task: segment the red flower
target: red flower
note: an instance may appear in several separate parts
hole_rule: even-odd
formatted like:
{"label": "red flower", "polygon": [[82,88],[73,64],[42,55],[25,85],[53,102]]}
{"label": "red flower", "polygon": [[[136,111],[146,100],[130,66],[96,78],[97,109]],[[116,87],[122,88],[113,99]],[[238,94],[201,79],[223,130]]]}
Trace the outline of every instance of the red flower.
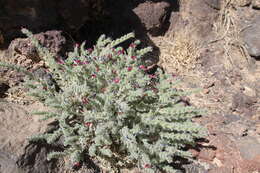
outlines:
{"label": "red flower", "polygon": [[88,127],[92,127],[93,125],[93,123],[91,122],[85,122],[84,125]]}
{"label": "red flower", "polygon": [[80,167],[81,166],[80,162],[76,162],[72,165],[75,167]]}
{"label": "red flower", "polygon": [[90,53],[94,50],[91,48],[89,48],[87,49],[88,53]]}
{"label": "red flower", "polygon": [[91,76],[92,78],[96,78],[97,77],[96,74],[92,74]]}
{"label": "red flower", "polygon": [[130,46],[131,48],[135,48],[136,46],[136,44],[135,43],[131,43]]}
{"label": "red flower", "polygon": [[140,65],[139,68],[143,70],[146,70],[146,67],[144,65]]}
{"label": "red flower", "polygon": [[88,104],[89,102],[89,101],[85,96],[82,100],[83,105],[84,104]]}
{"label": "red flower", "polygon": [[156,78],[156,75],[149,75],[149,78]]}
{"label": "red flower", "polygon": [[133,60],[136,60],[136,56],[131,56],[132,61]]}
{"label": "red flower", "polygon": [[124,50],[120,50],[116,53],[118,53],[118,55],[124,54]]}
{"label": "red flower", "polygon": [[112,70],[113,75],[114,74],[117,74],[117,71],[116,70]]}
{"label": "red flower", "polygon": [[152,89],[154,93],[158,93],[159,90],[156,88],[152,88]]}
{"label": "red flower", "polygon": [[108,56],[107,54],[107,58],[111,59],[112,58],[112,54],[109,54]]}
{"label": "red flower", "polygon": [[116,83],[119,83],[120,81],[120,79],[119,78],[115,78],[113,81]]}
{"label": "red flower", "polygon": [[149,164],[146,164],[145,163],[144,168],[150,168],[153,167]]}
{"label": "red flower", "polygon": [[64,61],[60,58],[59,58],[56,60],[58,64],[64,64]]}
{"label": "red flower", "polygon": [[75,60],[73,61],[77,64],[82,64],[81,60]]}
{"label": "red flower", "polygon": [[89,64],[89,62],[87,61],[85,61],[81,64]]}
{"label": "red flower", "polygon": [[127,69],[127,71],[131,71],[132,69],[132,67],[130,65]]}
{"label": "red flower", "polygon": [[83,108],[79,108],[79,112],[82,113],[84,112]]}
{"label": "red flower", "polygon": [[79,43],[77,43],[76,42],[75,47],[79,47]]}

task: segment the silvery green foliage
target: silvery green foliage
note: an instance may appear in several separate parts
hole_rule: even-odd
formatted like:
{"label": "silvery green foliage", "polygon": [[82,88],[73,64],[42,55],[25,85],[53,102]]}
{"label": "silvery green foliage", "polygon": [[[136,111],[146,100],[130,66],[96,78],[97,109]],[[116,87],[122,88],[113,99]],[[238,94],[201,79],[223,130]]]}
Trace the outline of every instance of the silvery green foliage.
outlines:
{"label": "silvery green foliage", "polygon": [[170,166],[173,162],[173,156],[178,156],[186,158],[190,158],[191,154],[183,149],[186,145],[195,145],[194,139],[202,137],[204,133],[204,129],[192,121],[191,119],[202,112],[194,107],[185,107],[180,102],[180,97],[188,94],[174,89],[174,83],[171,75],[164,74],[160,69],[153,75],[147,75],[145,66],[141,60],[142,56],[151,50],[151,48],[137,49],[138,41],[133,42],[126,51],[117,45],[135,36],[132,32],[116,40],[112,40],[102,35],[98,40],[93,49],[85,49],[84,43],[80,46],[76,46],[73,52],[70,52],[67,60],[57,59],[44,48],[42,48],[29,31],[23,29],[23,32],[27,35],[38,48],[39,53],[45,61],[49,68],[49,70],[60,89],[59,91],[55,90],[54,86],[48,85],[46,81],[34,77],[31,73],[25,85],[31,89],[29,93],[55,111],[51,112],[37,112],[45,120],[51,118],[56,119],[59,123],[59,128],[51,133],[39,135],[32,138],[32,140],[46,140],[49,144],[53,143],[62,136],[64,137],[63,144],[65,148],[64,152],[53,152],[48,155],[48,159],[56,158],[60,156],[69,156],[72,162],[76,165],[82,161],[83,153],[86,152],[92,157],[99,160],[105,166],[115,170],[130,166],[136,166],[145,171],[153,173],[159,170],[163,170],[167,172],[174,172],[174,169]]}

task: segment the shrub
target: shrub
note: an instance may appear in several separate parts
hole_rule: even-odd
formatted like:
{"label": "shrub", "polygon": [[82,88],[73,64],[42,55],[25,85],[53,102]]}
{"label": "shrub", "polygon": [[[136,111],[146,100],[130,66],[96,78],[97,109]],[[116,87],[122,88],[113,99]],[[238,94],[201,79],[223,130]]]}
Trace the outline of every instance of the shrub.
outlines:
{"label": "shrub", "polygon": [[101,36],[93,49],[85,49],[84,44],[75,46],[74,51],[69,53],[66,60],[56,58],[46,49],[40,46],[28,30],[21,30],[28,36],[37,47],[40,55],[44,58],[51,76],[49,80],[38,78],[33,74],[13,65],[8,66],[24,72],[29,75],[24,86],[30,87],[30,94],[52,109],[52,112],[35,112],[43,116],[44,120],[52,118],[58,121],[58,128],[52,132],[35,136],[30,140],[45,140],[51,144],[63,137],[64,152],[49,152],[48,159],[56,158],[60,156],[69,156],[74,166],[79,166],[85,153],[98,160],[104,165],[112,170],[116,171],[126,167],[136,166],[148,172],[155,172],[160,169],[169,172],[175,171],[170,165],[174,162],[172,157],[177,156],[191,158],[190,153],[183,148],[187,145],[194,145],[196,138],[202,137],[204,130],[191,119],[202,112],[194,107],[185,107],[180,102],[181,96],[187,95],[187,92],[179,91],[173,88],[174,83],[171,75],[165,74],[160,70],[151,75],[146,74],[147,69],[141,58],[145,53],[149,52],[152,48],[136,49],[140,41],[133,41],[126,51],[118,45],[134,36],[133,32],[115,40]]}

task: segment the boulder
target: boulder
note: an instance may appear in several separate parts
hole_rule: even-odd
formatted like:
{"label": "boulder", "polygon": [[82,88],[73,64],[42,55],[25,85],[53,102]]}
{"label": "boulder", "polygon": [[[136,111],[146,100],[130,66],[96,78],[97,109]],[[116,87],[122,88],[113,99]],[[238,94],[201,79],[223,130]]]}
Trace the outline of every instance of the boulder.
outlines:
{"label": "boulder", "polygon": [[[46,48],[52,53],[56,56],[64,56],[66,51],[64,46],[66,42],[66,40],[61,31],[52,30],[54,31],[41,32],[43,33],[35,34],[34,36],[39,42],[42,46]],[[17,38],[11,42],[8,49],[6,53],[6,57],[12,59],[17,54],[24,56],[29,59],[31,59],[34,63],[38,63],[41,59],[37,51],[37,48],[34,46],[29,38]]]}
{"label": "boulder", "polygon": [[196,37],[201,41],[207,41],[212,39],[213,23],[217,20],[218,14],[218,10],[212,8],[204,1],[206,0],[197,0],[195,1],[188,1],[184,3],[180,4],[180,11],[178,12],[173,12],[170,19],[170,26],[168,31],[171,35],[171,32],[178,33],[175,31],[184,31],[184,29],[188,30],[191,33],[192,37],[196,38]]}
{"label": "boulder", "polygon": [[18,106],[20,105],[5,102],[1,101],[0,104],[0,172],[3,173],[47,173],[56,172],[52,169],[55,162],[48,162],[46,157],[48,152],[54,148],[45,144],[36,144],[28,142],[28,138],[34,135],[42,133],[46,131],[47,127],[48,121],[43,122],[39,121],[39,117],[35,116],[31,116],[28,111],[40,111],[47,110],[41,104],[37,103],[32,104],[26,107]]}
{"label": "boulder", "polygon": [[260,15],[257,15],[251,23],[249,27],[248,27],[242,32],[242,36],[249,54],[254,57],[259,58],[260,56]]}
{"label": "boulder", "polygon": [[49,0],[3,0],[1,8],[0,19],[0,27],[6,40],[10,40],[21,35],[20,31],[21,27],[25,27],[35,32],[39,32],[43,30],[50,29],[58,25],[59,21],[58,20],[58,14],[55,9],[55,1]]}
{"label": "boulder", "polygon": [[21,27],[27,28],[35,33],[55,29],[62,29],[70,32],[74,32],[78,30],[86,21],[92,21],[98,18],[103,15],[103,0],[83,0],[79,1],[69,0],[62,0],[58,1],[48,0],[2,0],[0,3],[0,27],[6,40],[10,41],[11,40],[22,35],[21,30],[20,32]]}
{"label": "boulder", "polygon": [[162,30],[164,26],[167,22],[168,15],[170,15],[170,7],[171,5],[167,2],[152,2],[148,1],[138,5],[137,7],[133,9],[134,13],[138,16],[145,29],[150,33],[155,36],[158,35],[160,35]]}
{"label": "boulder", "polygon": [[57,8],[58,12],[62,17],[68,27],[73,30],[77,30],[87,22],[93,21],[94,20],[100,17],[106,13],[103,12],[105,12],[103,8],[104,4],[103,0],[83,0],[79,1],[71,0],[62,0],[58,2],[57,3]]}

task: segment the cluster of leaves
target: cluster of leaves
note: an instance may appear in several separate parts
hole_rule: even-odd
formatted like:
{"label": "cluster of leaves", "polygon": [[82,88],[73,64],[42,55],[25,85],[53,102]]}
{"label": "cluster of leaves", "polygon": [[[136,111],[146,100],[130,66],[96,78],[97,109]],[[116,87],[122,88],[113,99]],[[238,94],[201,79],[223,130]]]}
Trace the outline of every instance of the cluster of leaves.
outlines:
{"label": "cluster of leaves", "polygon": [[147,68],[142,61],[142,56],[151,50],[151,47],[140,49],[136,49],[140,41],[133,41],[126,51],[121,47],[117,46],[127,40],[134,37],[133,33],[128,34],[116,40],[112,40],[102,35],[98,40],[93,49],[85,49],[84,42],[81,46],[77,45],[72,53],[71,51],[66,60],[56,58],[46,49],[40,46],[31,33],[27,30],[23,29],[23,31],[32,41],[37,46],[39,53],[44,59],[54,82],[49,82],[44,79],[38,78],[29,72],[15,66],[15,68],[28,74],[29,78],[26,82],[26,86],[30,88],[30,94],[42,102],[53,110],[52,112],[37,112],[36,114],[43,115],[43,119],[47,119],[52,118],[58,121],[59,128],[50,133],[38,135],[32,138],[32,140],[45,140],[51,144],[63,137],[63,143],[65,150],[62,152],[53,152],[48,155],[48,159],[56,158],[60,156],[69,156],[72,162],[77,166],[81,163],[85,153],[98,160],[104,165],[112,170],[119,170],[122,168],[135,165],[147,172],[155,172],[158,170],[163,170],[167,172],[174,172],[174,170],[170,165],[174,162],[172,157],[177,156],[187,158],[191,157],[190,153],[182,149],[187,145],[191,145],[195,144],[194,140],[202,136],[204,132],[203,128],[192,122],[192,118],[197,115],[201,114],[201,111],[193,107],[186,107],[180,103],[181,97],[187,95],[187,92],[179,91],[173,88],[174,84],[171,75],[164,74],[160,69],[155,74],[149,75],[146,72]]}

